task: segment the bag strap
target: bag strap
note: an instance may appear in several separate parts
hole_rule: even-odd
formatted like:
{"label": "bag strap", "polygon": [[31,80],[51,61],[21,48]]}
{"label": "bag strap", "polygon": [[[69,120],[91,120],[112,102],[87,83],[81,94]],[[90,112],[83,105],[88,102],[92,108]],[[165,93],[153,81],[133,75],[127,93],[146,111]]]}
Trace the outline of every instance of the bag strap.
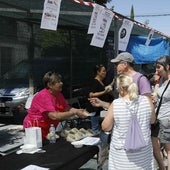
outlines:
{"label": "bag strap", "polygon": [[156,112],[156,120],[160,109],[160,108],[162,101],[163,96],[165,92],[169,85],[170,81],[170,80],[169,80],[160,98],[159,104],[158,104]]}
{"label": "bag strap", "polygon": [[34,119],[33,122],[33,127],[38,127],[38,119]]}
{"label": "bag strap", "polygon": [[137,81],[138,91],[140,95],[140,87],[139,89],[140,85],[139,87],[140,83],[141,77],[145,76],[142,74],[138,77]]}
{"label": "bag strap", "polygon": [[33,121],[28,121],[26,125],[28,127],[38,127],[38,119],[34,119]]}
{"label": "bag strap", "polygon": [[137,103],[135,103],[134,108],[134,112],[130,111],[132,110],[128,105],[125,101],[127,108],[128,108],[130,113],[132,114],[130,115],[136,115],[137,111],[138,113],[139,101],[139,97]]}

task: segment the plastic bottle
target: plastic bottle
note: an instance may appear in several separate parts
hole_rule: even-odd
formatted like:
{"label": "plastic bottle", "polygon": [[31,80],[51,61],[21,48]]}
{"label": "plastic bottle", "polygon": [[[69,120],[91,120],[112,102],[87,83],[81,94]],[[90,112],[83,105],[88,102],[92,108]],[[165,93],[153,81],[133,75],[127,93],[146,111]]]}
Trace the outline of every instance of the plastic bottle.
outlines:
{"label": "plastic bottle", "polygon": [[55,129],[54,124],[51,124],[49,130],[49,139],[50,143],[56,143]]}

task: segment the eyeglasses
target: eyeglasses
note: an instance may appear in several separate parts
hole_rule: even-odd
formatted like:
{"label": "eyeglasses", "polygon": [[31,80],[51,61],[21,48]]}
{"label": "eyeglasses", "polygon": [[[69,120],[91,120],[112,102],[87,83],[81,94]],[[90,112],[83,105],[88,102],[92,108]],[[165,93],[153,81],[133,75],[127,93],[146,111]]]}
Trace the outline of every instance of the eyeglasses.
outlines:
{"label": "eyeglasses", "polygon": [[120,64],[124,64],[126,62],[124,61],[120,61],[114,64],[117,66]]}

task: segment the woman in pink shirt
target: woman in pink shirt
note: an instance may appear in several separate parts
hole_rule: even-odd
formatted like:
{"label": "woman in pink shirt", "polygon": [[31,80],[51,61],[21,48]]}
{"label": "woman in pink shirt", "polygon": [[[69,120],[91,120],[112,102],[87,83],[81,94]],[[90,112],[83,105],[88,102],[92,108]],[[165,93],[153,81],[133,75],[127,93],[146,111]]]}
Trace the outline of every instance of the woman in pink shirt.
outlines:
{"label": "woman in pink shirt", "polygon": [[23,124],[24,128],[32,126],[37,125],[42,128],[42,135],[45,139],[49,131],[50,124],[54,124],[55,128],[61,120],[66,119],[72,116],[76,115],[80,117],[80,118],[84,118],[88,116],[84,109],[80,109],[72,108],[69,106],[61,92],[63,84],[61,80],[61,75],[57,73],[49,71],[44,75],[43,80],[43,81],[45,88],[43,89],[35,95],[32,101],[31,107],[29,108],[28,113],[24,120]]}

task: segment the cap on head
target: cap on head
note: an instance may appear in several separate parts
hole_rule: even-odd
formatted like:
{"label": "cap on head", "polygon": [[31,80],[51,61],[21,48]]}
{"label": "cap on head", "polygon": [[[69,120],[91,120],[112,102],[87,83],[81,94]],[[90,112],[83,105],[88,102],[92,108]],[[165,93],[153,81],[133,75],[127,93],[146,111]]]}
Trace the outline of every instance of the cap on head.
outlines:
{"label": "cap on head", "polygon": [[116,58],[112,59],[111,62],[116,63],[118,62],[123,61],[130,63],[134,63],[134,58],[130,53],[126,52],[121,52],[123,53],[118,54]]}

